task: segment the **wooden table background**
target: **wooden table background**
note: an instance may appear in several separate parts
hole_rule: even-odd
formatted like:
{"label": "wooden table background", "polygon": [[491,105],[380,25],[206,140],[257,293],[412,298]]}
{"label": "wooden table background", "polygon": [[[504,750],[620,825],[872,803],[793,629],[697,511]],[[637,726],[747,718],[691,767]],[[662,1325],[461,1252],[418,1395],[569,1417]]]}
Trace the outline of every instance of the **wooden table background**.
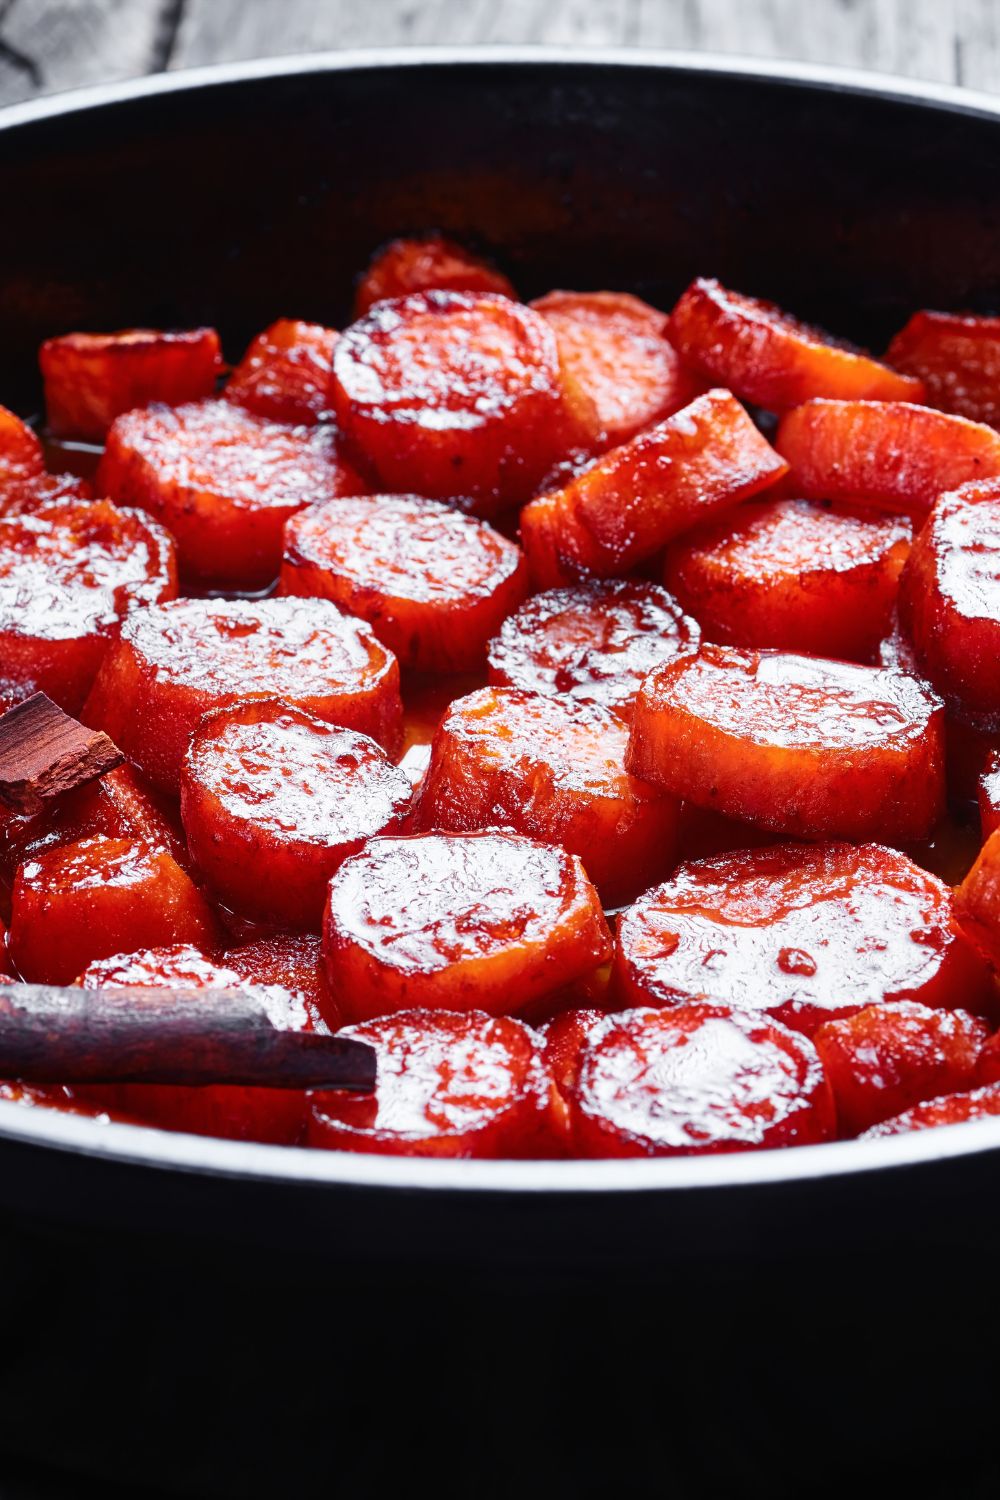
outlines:
{"label": "wooden table background", "polygon": [[868,68],[988,90],[1000,90],[1000,3],[996,0],[0,0],[0,104],[71,87],[212,62],[332,48],[430,44],[535,43],[683,48],[741,53]]}

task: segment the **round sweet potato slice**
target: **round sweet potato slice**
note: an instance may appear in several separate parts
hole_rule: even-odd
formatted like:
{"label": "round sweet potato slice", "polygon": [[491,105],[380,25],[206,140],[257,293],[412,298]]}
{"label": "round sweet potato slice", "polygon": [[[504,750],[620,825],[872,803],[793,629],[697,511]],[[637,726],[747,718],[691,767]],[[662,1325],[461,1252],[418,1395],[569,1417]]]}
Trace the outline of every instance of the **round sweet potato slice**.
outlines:
{"label": "round sweet potato slice", "polygon": [[435,233],[421,237],[401,238],[392,241],[378,252],[359,281],[355,301],[355,314],[359,319],[377,302],[429,291],[454,291],[495,294],[513,299],[516,295],[510,281],[486,261],[474,255],[453,241]]}
{"label": "round sweet potato slice", "polygon": [[923,381],[928,405],[995,427],[1000,426],[1000,318],[921,311],[915,314],[893,340],[886,355],[888,362],[896,368]]}
{"label": "round sweet potato slice", "polygon": [[488,653],[490,683],[601,705],[628,723],[638,688],[649,671],[666,661],[696,650],[701,636],[697,622],[685,615],[672,595],[658,585],[640,580],[596,580],[563,589],[554,589],[535,595],[505,620]]}
{"label": "round sweet potato slice", "polygon": [[791,316],[772,303],[725,288],[715,279],[697,278],[684,292],[669,318],[670,337],[687,365],[711,380],[732,390],[738,397],[777,413],[816,397],[920,402],[925,394],[922,381],[879,362],[875,358]]}
{"label": "round sweet potato slice", "polygon": [[781,418],[775,446],[791,467],[789,482],[805,499],[856,500],[922,517],[941,494],[966,483],[1000,476],[1000,434],[981,424],[925,407],[902,402],[814,400],[797,407]]}
{"label": "round sweet potato slice", "polygon": [[993,999],[987,970],[957,925],[950,888],[898,852],[877,845],[830,844],[810,846],[784,845],[718,855],[680,866],[669,881],[643,895],[619,920],[611,991],[621,1005],[675,1005],[701,1000],[765,1012],[807,1034],[827,1020],[895,1000],[912,999],[932,1008],[989,1011]]}
{"label": "round sweet potato slice", "polygon": [[487,687],[453,702],[436,732],[416,815],[419,828],[456,832],[504,826],[578,854],[607,907],[622,903],[663,875],[672,863],[677,843],[678,803],[623,770],[629,731],[620,721],[599,706],[512,689]]}
{"label": "round sweet potato slice", "polygon": [[409,805],[412,791],[406,774],[390,762],[379,745],[364,734],[333,725],[286,702],[267,700],[236,704],[210,712],[199,723],[182,765],[180,784],[182,817],[191,855],[204,878],[227,906],[254,918],[284,926],[319,930],[328,881],[337,868],[371,836],[396,828]]}
{"label": "round sweet potato slice", "polygon": [[562,398],[556,340],[550,325],[538,314],[501,296],[452,292],[432,292],[380,303],[342,335],[334,351],[333,399],[338,421],[351,444],[387,490],[469,501],[486,516],[529,498],[552,465],[571,445]]}
{"label": "round sweet potato slice", "polygon": [[591,1033],[606,1020],[606,1012],[595,1009],[569,1009],[561,1012],[542,1028],[544,1066],[551,1081],[550,1100],[550,1121],[553,1138],[562,1145],[565,1154],[571,1155],[573,1148],[572,1132],[571,1093],[578,1071],[584,1045]]}
{"label": "round sweet potato slice", "polygon": [[337,331],[323,326],[291,319],[279,319],[256,337],[226,383],[224,398],[272,421],[310,426],[332,416],[330,386],[333,351],[338,335]]}
{"label": "round sweet potato slice", "polygon": [[378,638],[396,655],[402,666],[430,672],[465,672],[482,666],[488,641],[508,614],[521,603],[527,592],[527,567],[519,547],[486,524],[440,503],[409,495],[348,498],[302,512],[287,524],[280,587],[284,594],[324,597],[369,622]]}
{"label": "round sweet potato slice", "polygon": [[329,722],[370,735],[392,753],[400,746],[402,722],[398,664],[362,622],[346,616],[327,601],[283,598],[257,601],[182,600],[132,613],[104,662],[84,709],[88,724],[104,729],[157,786],[176,791],[182,761],[200,717],[210,710],[260,698],[281,698]]}
{"label": "round sweet potato slice", "polygon": [[322,962],[320,938],[316,935],[279,933],[271,936],[256,938],[224,952],[222,960],[225,966],[235,971],[244,983],[285,990],[294,1000],[304,1004],[315,1029],[336,1030],[341,1024],[341,1018],[330,997]]}
{"label": "round sweet potato slice", "polygon": [[610,936],[597,895],[576,857],[509,832],[489,832],[374,839],[341,866],[330,883],[323,933],[323,949],[331,991],[347,1019],[355,1021],[414,1007],[461,1011],[516,1012],[586,976],[610,956]]}
{"label": "round sweet potato slice", "polygon": [[561,489],[535,499],[521,513],[521,537],[537,587],[547,588],[589,577],[610,577],[628,571],[695,524],[769,487],[788,470],[729,391],[711,390],[678,412],[605,455]]}
{"label": "round sweet potato slice", "polygon": [[45,467],[42,445],[36,434],[17,415],[0,405],[0,514],[19,501],[24,493],[44,477]]}
{"label": "round sweet potato slice", "polygon": [[831,1138],[835,1126],[831,1093],[812,1043],[766,1016],[721,1006],[689,1005],[667,1010],[641,1008],[610,1016],[586,1036],[569,1090],[573,1138],[579,1155],[597,1157],[694,1155],[816,1143]]}
{"label": "round sweet potato slice", "polygon": [[711,641],[748,646],[777,648],[868,662],[890,629],[900,573],[909,551],[912,528],[906,519],[843,504],[832,506],[805,500],[764,500],[749,503],[676,541],[668,551],[663,579],[685,610],[694,615]]}
{"label": "round sweet potato slice", "polygon": [[648,675],[636,700],[626,766],[632,773],[698,805],[793,837],[904,841],[925,838],[944,811],[944,713],[939,699],[926,685],[902,673],[780,652],[703,644],[699,654],[667,664]]}
{"label": "round sweet potato slice", "polygon": [[544,1123],[548,1088],[541,1060],[540,1037],[518,1020],[476,1012],[453,1013],[415,1008],[346,1028],[342,1034],[373,1045],[377,1054],[377,1085],[373,1096],[353,1096],[341,1091],[318,1091],[313,1095],[307,1135],[308,1145],[373,1153],[468,1158],[535,1154]]}
{"label": "round sweet potato slice", "polygon": [[21,865],[14,882],[9,943],[17,969],[27,981],[67,985],[94,960],[146,948],[185,942],[200,948],[213,945],[219,934],[210,906],[168,851],[134,840],[95,836],[53,849]]}
{"label": "round sweet potato slice", "polygon": [[219,339],[215,329],[201,328],[177,333],[138,328],[115,333],[70,333],[44,342],[38,355],[44,384],[48,429],[55,436],[102,443],[113,421],[123,413],[155,403],[178,405],[212,396],[222,367]]}
{"label": "round sweet potato slice", "polygon": [[365,489],[362,480],[341,455],[337,434],[329,427],[299,428],[269,421],[224,399],[128,412],[113,423],[95,481],[99,490],[122,503],[139,506],[158,518],[176,538],[181,571],[188,580],[204,586],[254,591],[270,584],[279,574],[284,522],[306,506]]}
{"label": "round sweet potato slice", "polygon": [[123,510],[106,501],[91,502],[64,500],[48,502],[32,512],[0,517],[0,670],[10,687],[22,686],[25,696],[40,689],[69,712],[78,711],[123,617],[135,606],[173,598],[178,588],[172,539],[159,525],[133,510]]}
{"label": "round sweet potato slice", "polygon": [[955,897],[957,917],[970,939],[996,969],[1000,972],[1000,832],[994,832],[987,838],[971,868],[957,889]]}
{"label": "round sweet potato slice", "polygon": [[967,1123],[1000,1115],[1000,1085],[990,1085],[968,1092],[952,1093],[923,1102],[865,1132],[861,1139],[869,1140],[904,1134],[917,1130]]}

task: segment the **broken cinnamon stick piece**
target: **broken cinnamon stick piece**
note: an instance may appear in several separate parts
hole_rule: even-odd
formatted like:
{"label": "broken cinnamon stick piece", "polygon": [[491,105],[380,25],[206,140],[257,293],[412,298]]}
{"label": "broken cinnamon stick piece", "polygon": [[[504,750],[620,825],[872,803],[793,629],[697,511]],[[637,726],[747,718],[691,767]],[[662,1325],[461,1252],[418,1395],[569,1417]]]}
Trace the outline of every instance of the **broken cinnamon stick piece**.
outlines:
{"label": "broken cinnamon stick piece", "polygon": [[99,777],[123,762],[124,756],[106,734],[86,727],[59,707],[43,693],[37,693],[0,716],[0,802],[21,814],[37,814],[48,800]]}

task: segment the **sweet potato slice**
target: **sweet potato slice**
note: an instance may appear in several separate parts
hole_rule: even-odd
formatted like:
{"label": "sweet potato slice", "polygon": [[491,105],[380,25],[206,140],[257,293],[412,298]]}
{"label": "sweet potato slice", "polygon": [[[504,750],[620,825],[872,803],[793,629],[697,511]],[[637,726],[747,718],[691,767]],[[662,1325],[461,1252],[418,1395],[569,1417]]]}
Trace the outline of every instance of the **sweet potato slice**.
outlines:
{"label": "sweet potato slice", "polygon": [[177,588],[173,542],[161,527],[135,511],[120,509],[106,501],[82,502],[69,500],[49,502],[33,512],[0,517],[0,671],[8,684],[23,687],[25,696],[40,689],[70,713],[79,709],[122,618],[136,605],[174,598]]}
{"label": "sweet potato slice", "polygon": [[605,577],[623,573],[659,550],[665,543],[714,513],[750,497],[776,482],[788,469],[728,391],[711,390],[677,413],[605,455],[561,490],[537,498],[521,514],[521,537],[537,586],[545,588],[591,576]]}
{"label": "sweet potato slice", "polygon": [[678,802],[624,772],[628,730],[602,707],[511,689],[488,687],[453,702],[436,733],[416,815],[419,828],[458,832],[501,826],[562,847],[579,857],[606,905],[613,906],[632,897],[669,870],[677,846]]}
{"label": "sweet potato slice", "polygon": [[492,832],[375,839],[340,867],[330,884],[322,938],[330,988],[348,1020],[356,1021],[416,1006],[442,1010],[517,1012],[589,974],[611,955],[610,937],[597,895],[576,856],[510,833]]}
{"label": "sweet potato slice", "polygon": [[899,614],[923,673],[947,700],[975,713],[1000,714],[1000,480],[989,483],[966,485],[938,500],[917,535],[900,583]]}
{"label": "sweet potato slice", "polygon": [[386,490],[473,502],[480,514],[488,515],[529,498],[552,465],[571,445],[562,395],[555,334],[542,315],[502,297],[454,292],[433,292],[382,303],[343,333],[334,350],[333,396],[336,415],[346,436]]}
{"label": "sweet potato slice", "polygon": [[225,951],[222,960],[225,966],[235,971],[244,983],[283,990],[295,1001],[304,1004],[315,1029],[337,1030],[341,1023],[341,1018],[330,997],[322,962],[320,939],[313,934],[282,934],[260,937]]}
{"label": "sweet potato slice", "polygon": [[968,1092],[957,1092],[923,1102],[865,1132],[861,1139],[872,1140],[940,1126],[961,1124],[1000,1115],[1000,1085],[990,1085]]}
{"label": "sweet potato slice", "polygon": [[368,734],[392,753],[400,746],[402,719],[398,665],[363,622],[345,616],[327,601],[283,598],[255,601],[185,600],[132,613],[106,657],[84,709],[86,722],[105,731],[159,788],[177,790],[181,763],[200,717],[210,710],[260,698],[282,698],[324,720]]}
{"label": "sweet potato slice", "polygon": [[12,412],[0,405],[0,514],[22,498],[24,492],[42,480],[45,473],[45,465],[41,442],[31,428]]}
{"label": "sweet potato slice", "polygon": [[649,673],[636,700],[626,766],[632,773],[698,805],[793,837],[904,840],[925,838],[944,810],[944,714],[940,701],[923,683],[902,673],[786,653],[704,644],[698,655],[677,660]]}
{"label": "sweet potato slice", "polygon": [[572,1134],[571,1091],[577,1075],[584,1045],[591,1034],[606,1018],[606,1012],[595,1009],[571,1009],[562,1012],[542,1028],[544,1066],[551,1081],[550,1102],[550,1118],[552,1135],[562,1146],[566,1154],[572,1154],[573,1145]]}
{"label": "sweet potato slice", "polygon": [[890,344],[886,359],[896,368],[923,381],[928,405],[995,427],[1000,426],[1000,318],[921,311],[913,316]]}
{"label": "sweet potato slice", "polygon": [[951,890],[901,853],[877,845],[828,844],[809,846],[783,845],[718,855],[682,865],[668,881],[645,894],[620,918],[611,989],[620,1005],[677,1005],[699,1000],[767,1012],[785,1024],[808,1033],[827,1020],[895,1000],[911,999],[934,1008],[988,1011],[993,1001],[988,972],[956,923]]}
{"label": "sweet potato slice", "polygon": [[814,499],[862,499],[866,503],[921,516],[927,513],[940,494],[977,479],[988,479],[1000,475],[1000,433],[960,417],[903,402],[844,401],[816,399],[786,413],[779,426],[775,446],[791,467],[790,484],[804,497]]}
{"label": "sweet potato slice", "polygon": [[211,946],[219,934],[210,908],[189,877],[166,850],[134,840],[93,836],[52,850],[20,866],[13,886],[10,945],[16,967],[27,981],[68,984],[97,958],[175,943],[189,943],[199,948]]}
{"label": "sweet potato slice", "polygon": [[346,499],[304,511],[287,524],[280,586],[283,593],[328,598],[348,612],[367,620],[380,640],[397,656],[401,665],[423,671],[464,672],[482,666],[488,642],[507,615],[521,603],[527,592],[527,567],[520,549],[485,523],[437,502],[412,496],[383,496]]}
{"label": "sweet potato slice", "polygon": [[786,313],[773,303],[727,289],[714,279],[697,278],[684,292],[670,315],[669,335],[687,365],[712,381],[730,388],[738,397],[777,413],[816,397],[920,402],[924,393],[923,381],[893,369],[867,354]]}
{"label": "sweet potato slice", "polygon": [[58,437],[102,442],[115,419],[124,412],[158,403],[174,406],[212,396],[222,365],[218,334],[211,327],[180,332],[134,329],[116,333],[70,333],[44,342],[38,356],[44,383],[48,430]]}
{"label": "sweet potato slice", "polygon": [[836,507],[805,500],[764,500],[749,503],[677,540],[668,551],[664,580],[684,609],[695,616],[710,640],[747,646],[770,647],[868,662],[890,627],[900,572],[910,549],[911,527],[905,519],[842,504]]}
{"label": "sweet potato slice", "polygon": [[1000,750],[995,749],[990,752],[984,768],[981,773],[978,784],[978,801],[983,842],[1000,827]]}
{"label": "sweet potato slice", "polygon": [[955,900],[957,917],[969,937],[996,969],[1000,972],[1000,832],[993,832],[986,840],[970,870],[956,891]]}
{"label": "sweet potato slice", "polygon": [[396,828],[408,807],[412,791],[406,774],[390,762],[377,742],[353,730],[337,727],[279,699],[237,704],[208,713],[198,725],[180,771],[181,813],[191,855],[203,876],[226,905],[254,918],[287,927],[319,930],[329,877],[369,837]]}
{"label": "sweet potato slice", "polygon": [[822,1142],[834,1133],[834,1115],[831,1094],[812,1043],[764,1015],[717,1006],[689,1005],[668,1010],[636,1009],[609,1017],[586,1037],[569,1091],[573,1138],[579,1155],[598,1157],[667,1156],[750,1150]]}
{"label": "sweet potato slice", "polygon": [[945,1012],[908,1001],[871,1006],[849,1017],[828,1021],[818,1029],[813,1039],[834,1094],[840,1135],[853,1136],[927,1099],[973,1086],[979,1057],[989,1033],[985,1022],[961,1010]]}
{"label": "sweet potato slice", "polygon": [[337,436],[331,428],[295,428],[267,420],[224,400],[192,403],[175,408],[158,406],[126,414],[114,422],[96,478],[97,489],[122,503],[139,506],[157,517],[175,535],[182,574],[198,585],[247,590],[263,588],[275,579],[280,567],[284,523],[305,506],[364,489],[363,482],[341,455]]}
{"label": "sweet potato slice", "polygon": [[359,281],[355,301],[355,315],[360,318],[377,302],[429,291],[454,291],[495,294],[513,299],[516,295],[510,281],[486,261],[474,255],[453,241],[436,234],[393,240],[378,252]]}
{"label": "sweet potato slice", "polygon": [[333,351],[338,335],[337,331],[320,325],[291,319],[279,319],[256,337],[226,383],[224,397],[268,420],[293,424],[312,425],[331,416],[330,386]]}

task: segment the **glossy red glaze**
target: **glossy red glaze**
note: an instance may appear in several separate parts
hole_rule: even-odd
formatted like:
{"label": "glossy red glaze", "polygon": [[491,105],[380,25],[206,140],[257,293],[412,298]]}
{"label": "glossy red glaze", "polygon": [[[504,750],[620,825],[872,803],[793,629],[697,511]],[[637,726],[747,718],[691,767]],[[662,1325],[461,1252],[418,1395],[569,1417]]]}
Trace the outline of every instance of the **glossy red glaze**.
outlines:
{"label": "glossy red glaze", "polygon": [[355,301],[355,316],[360,318],[377,302],[433,290],[489,293],[514,298],[516,294],[510,282],[485,260],[473,255],[455,242],[438,235],[395,239],[378,252],[359,281]]}
{"label": "glossy red glaze", "polygon": [[966,1123],[1000,1115],[1000,1085],[991,1085],[971,1091],[950,1094],[924,1102],[866,1131],[862,1139],[877,1139],[940,1126]]}
{"label": "glossy red glaze", "polygon": [[309,425],[332,416],[330,385],[333,350],[339,334],[334,330],[320,325],[289,319],[278,319],[255,338],[227,382],[224,393],[225,398],[270,421]]}
{"label": "glossy red glaze", "polygon": [[980,814],[982,836],[984,841],[1000,827],[1000,750],[994,749],[990,753],[978,782],[978,802]]}
{"label": "glossy red glaze", "polygon": [[138,328],[110,334],[71,333],[45,341],[38,354],[44,385],[48,429],[57,437],[102,442],[113,421],[123,413],[158,402],[174,406],[212,396],[222,367],[219,339],[215,329],[202,328],[178,333]]}
{"label": "glossy red glaze", "polygon": [[786,653],[703,645],[699,654],[662,666],[647,677],[635,703],[626,767],[633,773],[701,806],[790,836],[901,840],[925,838],[944,811],[944,714],[939,700],[923,683],[901,673]]}
{"label": "glossy red glaze", "polygon": [[1000,426],[1000,318],[922,311],[915,314],[890,343],[886,358],[891,365],[924,381],[927,404],[990,426]]}
{"label": "glossy red glaze", "polygon": [[610,935],[596,894],[576,856],[504,831],[375,839],[341,866],[331,882],[322,935],[329,987],[347,1019],[359,1020],[416,1006],[459,1011],[516,1012],[586,976],[611,955]]}
{"label": "glossy red glaze", "polygon": [[485,523],[437,502],[410,496],[381,496],[344,499],[302,512],[287,524],[280,586],[283,593],[328,598],[348,612],[367,620],[380,640],[394,652],[403,667],[432,672],[462,672],[481,667],[489,639],[528,593],[527,566],[519,548]]}
{"label": "glossy red glaze", "polygon": [[254,601],[183,600],[132,614],[104,663],[83,712],[88,723],[104,729],[159,787],[177,789],[181,763],[199,718],[209,710],[261,698],[282,698],[324,720],[361,731],[394,752],[402,738],[398,665],[363,622],[347,617],[325,600],[281,599]]}
{"label": "glossy red glaze", "polygon": [[767,1012],[791,1027],[810,1033],[823,1021],[889,1001],[911,999],[935,1008],[989,1010],[994,1002],[988,973],[956,923],[951,890],[900,852],[874,845],[829,844],[783,845],[719,855],[681,866],[670,880],[640,898],[620,919],[611,983],[618,1004],[671,1006],[701,1000]]}
{"label": "glossy red glaze", "polygon": [[287,703],[268,699],[210,711],[199,723],[181,769],[181,813],[191,855],[203,876],[226,905],[255,919],[319,931],[329,878],[369,837],[396,828],[410,804],[411,788],[406,774],[391,763],[377,742],[360,733],[333,725]]}

